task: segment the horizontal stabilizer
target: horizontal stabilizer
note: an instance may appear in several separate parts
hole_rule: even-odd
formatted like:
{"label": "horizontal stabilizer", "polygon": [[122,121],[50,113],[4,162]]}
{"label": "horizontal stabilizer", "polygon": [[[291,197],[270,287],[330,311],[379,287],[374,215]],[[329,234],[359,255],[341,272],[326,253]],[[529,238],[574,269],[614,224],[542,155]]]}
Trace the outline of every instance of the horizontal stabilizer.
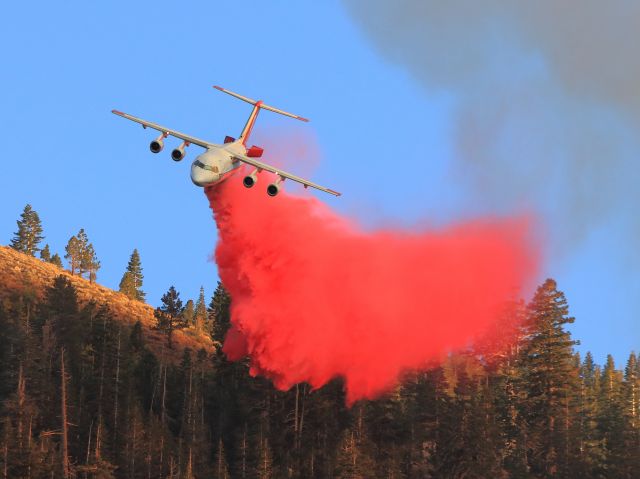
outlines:
{"label": "horizontal stabilizer", "polygon": [[214,88],[230,95],[260,108],[284,115],[302,121],[307,122],[310,121],[306,118],[290,113],[262,103],[262,101],[257,101],[223,88],[219,86],[214,86]]}

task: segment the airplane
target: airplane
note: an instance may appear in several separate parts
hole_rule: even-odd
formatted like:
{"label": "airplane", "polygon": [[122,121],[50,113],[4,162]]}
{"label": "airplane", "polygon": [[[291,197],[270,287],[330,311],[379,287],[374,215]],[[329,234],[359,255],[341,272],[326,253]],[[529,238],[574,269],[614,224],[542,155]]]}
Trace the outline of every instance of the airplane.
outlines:
{"label": "airplane", "polygon": [[206,187],[226,180],[238,168],[244,164],[252,166],[253,170],[243,178],[244,187],[251,188],[258,182],[258,174],[264,170],[276,174],[278,179],[267,186],[267,194],[273,198],[280,192],[283,182],[287,179],[300,183],[306,188],[311,187],[339,197],[340,193],[284,171],[258,160],[263,155],[263,149],[254,145],[247,148],[247,143],[258,114],[261,109],[272,111],[307,123],[308,119],[292,114],[265,104],[261,101],[256,101],[218,86],[212,87],[253,105],[251,113],[238,138],[226,136],[222,145],[208,142],[133,116],[114,109],[112,113],[140,124],[144,127],[159,131],[160,135],[150,143],[150,149],[152,153],[160,153],[164,147],[164,141],[169,135],[182,140],[181,144],[172,151],[171,158],[175,161],[181,161],[186,155],[186,148],[192,144],[203,147],[206,151],[197,157],[191,166],[191,179],[194,184],[201,187]]}

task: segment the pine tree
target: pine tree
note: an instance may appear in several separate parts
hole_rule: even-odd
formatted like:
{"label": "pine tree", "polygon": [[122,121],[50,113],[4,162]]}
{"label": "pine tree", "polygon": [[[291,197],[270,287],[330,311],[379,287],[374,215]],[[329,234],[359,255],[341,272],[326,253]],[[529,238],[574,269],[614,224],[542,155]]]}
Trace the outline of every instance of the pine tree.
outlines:
{"label": "pine tree", "polygon": [[162,305],[163,306],[156,308],[154,315],[155,315],[157,321],[158,329],[164,331],[167,336],[167,341],[169,348],[173,348],[173,333],[175,329],[180,327],[183,310],[183,305],[178,293],[173,285],[171,286],[167,292],[161,297]]}
{"label": "pine tree", "polygon": [[227,332],[230,326],[230,307],[231,299],[221,282],[219,280],[217,287],[213,295],[208,309],[211,334],[213,339],[218,345],[222,345]]}
{"label": "pine tree", "polygon": [[579,460],[575,468],[576,476],[585,477],[596,477],[596,471],[602,468],[603,454],[602,445],[597,428],[598,406],[598,397],[600,381],[600,372],[595,364],[591,353],[587,351],[585,358],[580,367],[580,395],[577,419],[579,423],[579,430],[578,445],[580,452]]}
{"label": "pine tree", "polygon": [[629,356],[625,369],[624,378],[624,389],[625,415],[628,419],[629,424],[632,429],[640,429],[640,381],[638,363],[638,357],[632,352]]}
{"label": "pine tree", "polygon": [[335,473],[332,477],[339,479],[362,479],[372,477],[376,477],[375,470],[375,463],[370,454],[371,445],[362,426],[356,424],[355,427],[345,430],[338,448],[338,453]]}
{"label": "pine tree", "polygon": [[273,464],[271,447],[270,447],[268,439],[261,440],[259,455],[259,461],[257,471],[257,475],[258,479],[272,479],[274,476]]}
{"label": "pine tree", "polygon": [[80,276],[87,272],[90,282],[94,283],[97,273],[100,267],[100,262],[97,258],[93,244],[89,242],[88,237],[84,229],[80,229],[77,237],[78,245],[79,263],[78,270]]}
{"label": "pine tree", "polygon": [[54,280],[51,286],[46,289],[44,301],[40,306],[40,316],[44,317],[46,320],[57,321],[56,326],[61,328],[62,331],[57,331],[58,336],[62,332],[67,333],[66,326],[73,327],[72,320],[78,313],[79,309],[77,295],[77,291],[69,279],[63,275],[58,275]]}
{"label": "pine tree", "polygon": [[50,347],[58,349],[64,347],[71,376],[77,380],[81,377],[80,372],[83,361],[83,342],[87,335],[89,323],[85,321],[87,310],[81,310],[78,301],[77,290],[67,276],[59,275],[54,279],[53,283],[45,292],[45,297],[38,310],[38,317],[32,321],[35,331],[44,336],[49,335],[53,341]]}
{"label": "pine tree", "polygon": [[219,438],[215,459],[214,468],[214,479],[229,479],[230,477],[228,465],[226,460],[224,447],[223,443],[222,438]]}
{"label": "pine tree", "polygon": [[199,296],[195,308],[195,312],[194,321],[195,329],[197,333],[202,333],[206,329],[207,317],[207,311],[205,302],[205,298],[204,287],[201,286]]}
{"label": "pine tree", "polygon": [[133,299],[144,301],[145,297],[145,293],[141,289],[143,282],[143,276],[141,263],[139,254],[137,249],[134,249],[130,257],[125,273],[124,273],[120,283],[120,291]]}
{"label": "pine tree", "polygon": [[127,296],[132,299],[136,299],[136,294],[135,283],[132,274],[128,272],[125,272],[120,282],[119,287],[119,291]]}
{"label": "pine tree", "polygon": [[186,303],[182,315],[182,319],[183,327],[189,328],[195,326],[195,306],[193,300],[189,299]]}
{"label": "pine tree", "polygon": [[65,371],[64,348],[61,348],[60,357],[60,361],[61,367],[60,371],[61,379],[61,392],[60,396],[61,402],[61,424],[62,446],[61,450],[62,458],[62,474],[63,478],[67,479],[72,476],[72,472],[69,458],[68,443],[68,430],[67,409],[67,395],[66,390],[67,378],[67,374]]}
{"label": "pine tree", "polygon": [[82,255],[81,246],[76,236],[72,236],[69,240],[65,248],[66,253],[64,257],[68,262],[70,270],[72,275],[75,275],[79,270],[81,262]]}
{"label": "pine tree", "polygon": [[[406,405],[406,398],[402,387],[398,386],[384,396],[375,401],[371,401],[364,407],[359,405],[353,409],[356,415],[355,425],[356,435],[360,444],[359,448],[361,452],[369,451],[371,456],[375,456],[378,470],[378,475],[388,477],[395,477],[399,475],[402,461],[402,447],[408,440],[409,428],[407,422],[408,418],[403,410]],[[371,443],[367,444],[366,439],[370,439]]]}
{"label": "pine tree", "polygon": [[472,358],[467,358],[467,367],[460,368],[457,372],[456,385],[454,389],[455,397],[445,417],[442,421],[442,425],[448,425],[440,430],[451,434],[450,439],[440,438],[447,448],[446,460],[439,465],[442,472],[453,477],[501,477],[506,474],[500,463],[500,433],[495,420],[495,411],[492,405],[491,391],[487,382],[488,377],[471,377],[468,371]]}
{"label": "pine tree", "polygon": [[16,391],[13,396],[2,404],[2,409],[4,416],[2,421],[4,436],[4,444],[7,454],[7,460],[4,465],[6,467],[4,477],[35,477],[33,473],[37,473],[39,468],[35,468],[37,461],[42,459],[40,452],[31,438],[34,420],[37,420],[38,412],[36,405],[27,394],[27,385],[22,362],[19,368]]}
{"label": "pine tree", "polygon": [[50,261],[50,263],[60,268],[64,267],[63,266],[62,261],[60,257],[56,252],[51,258]]}
{"label": "pine tree", "polygon": [[[498,348],[502,357],[496,361],[494,355],[487,363],[487,382],[491,397],[490,403],[495,410],[494,420],[502,435],[502,446],[496,452],[502,456],[501,465],[510,477],[527,477],[529,469],[528,458],[528,425],[526,421],[526,414],[527,410],[524,396],[526,389],[523,377],[528,365],[520,350],[523,339],[523,326],[527,313],[524,301],[511,303],[504,311],[500,321],[510,341]],[[486,360],[487,355],[483,353],[482,358]]]}
{"label": "pine tree", "polygon": [[77,240],[78,256],[78,272],[81,277],[85,273],[89,272],[90,260],[88,252],[89,244],[88,236],[82,227],[76,236]]}
{"label": "pine tree", "polygon": [[17,221],[18,229],[11,241],[10,247],[16,250],[32,256],[39,250],[38,245],[44,238],[42,234],[43,230],[39,217],[36,211],[32,209],[31,205],[27,203],[21,215],[21,219]]}
{"label": "pine tree", "polygon": [[97,276],[97,272],[101,266],[100,262],[97,258],[93,245],[89,243],[86,248],[81,261],[81,269],[85,269],[89,274],[89,279],[91,283],[95,282]]}
{"label": "pine tree", "polygon": [[[625,368],[623,388],[624,426],[623,450],[628,452],[624,456],[623,473],[629,477],[631,477],[640,470],[640,373],[637,356],[632,352],[629,357]],[[636,450],[636,454],[632,453]]]}
{"label": "pine tree", "polygon": [[140,320],[137,320],[133,327],[131,331],[130,338],[130,344],[132,349],[137,352],[142,350],[145,346],[145,342],[141,324]]}
{"label": "pine tree", "polygon": [[89,241],[85,231],[82,227],[78,234],[70,238],[65,249],[66,253],[65,258],[68,262],[72,275],[77,273],[81,276],[88,272],[90,282],[94,282],[100,267],[100,262],[97,258],[94,247]]}
{"label": "pine tree", "polygon": [[41,249],[40,253],[40,257],[43,261],[47,262],[51,262],[51,255],[48,243]]}
{"label": "pine tree", "polygon": [[599,474],[604,477],[623,477],[624,462],[627,452],[624,447],[624,407],[622,391],[622,373],[615,368],[614,358],[607,354],[607,361],[602,371],[598,401],[598,427],[603,447],[604,460]]}
{"label": "pine tree", "polygon": [[564,294],[558,290],[555,280],[547,279],[537,290],[528,308],[527,329],[528,336],[523,349],[523,376],[526,399],[522,412],[530,427],[528,441],[534,451],[529,458],[532,473],[542,476],[559,475],[563,477],[569,477],[568,467],[570,460],[570,437],[569,432],[573,415],[571,408],[574,396],[577,392],[577,373],[573,353],[574,342],[563,326],[573,322],[575,318],[568,316],[568,307]]}

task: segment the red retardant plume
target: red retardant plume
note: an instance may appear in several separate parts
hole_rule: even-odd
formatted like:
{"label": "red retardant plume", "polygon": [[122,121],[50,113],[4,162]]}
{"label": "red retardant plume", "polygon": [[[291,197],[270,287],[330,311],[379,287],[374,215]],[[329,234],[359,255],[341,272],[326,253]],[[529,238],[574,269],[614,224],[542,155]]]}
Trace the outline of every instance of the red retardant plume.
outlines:
{"label": "red retardant plume", "polygon": [[293,196],[283,192],[273,199],[260,187],[245,189],[238,175],[221,184],[206,190],[219,230],[216,258],[221,280],[231,297],[231,327],[222,349],[231,361],[250,356],[251,374],[269,377],[277,388],[284,390],[299,382],[307,382],[317,389],[336,376],[344,378],[348,404],[363,398],[374,398],[395,386],[403,372],[422,368],[450,351],[469,346],[470,342],[492,328],[506,301],[518,295],[522,287],[530,283],[536,271],[537,252],[528,239],[529,222],[525,219],[479,220],[432,231],[408,231],[388,229],[367,233],[350,221],[341,217],[315,198]]}

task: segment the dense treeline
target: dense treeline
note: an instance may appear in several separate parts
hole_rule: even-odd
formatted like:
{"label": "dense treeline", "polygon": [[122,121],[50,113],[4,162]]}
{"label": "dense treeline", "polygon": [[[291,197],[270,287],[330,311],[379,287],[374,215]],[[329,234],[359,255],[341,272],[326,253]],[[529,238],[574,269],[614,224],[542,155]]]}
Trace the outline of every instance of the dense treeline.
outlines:
{"label": "dense treeline", "polygon": [[[220,351],[213,355],[185,348],[182,362],[174,364],[147,348],[140,324],[129,327],[113,320],[107,308],[96,304],[79,307],[73,286],[62,276],[57,278],[41,302],[28,292],[3,302],[0,308],[0,472],[1,478],[206,478],[468,478],[535,477],[636,478],[640,469],[640,367],[633,353],[622,371],[616,368],[610,356],[603,367],[596,365],[589,354],[580,359],[564,326],[571,321],[565,300],[552,280],[545,281],[529,304],[516,304],[506,312],[502,329],[518,324],[517,342],[498,355],[479,350],[456,354],[422,372],[408,374],[402,385],[380,400],[359,402],[346,409],[341,384],[338,380],[314,392],[303,383],[286,392],[275,391],[265,379],[251,377],[246,363],[228,363]],[[229,324],[229,298],[220,285],[206,310],[207,331],[220,342]],[[193,311],[204,309],[202,296]]]}

